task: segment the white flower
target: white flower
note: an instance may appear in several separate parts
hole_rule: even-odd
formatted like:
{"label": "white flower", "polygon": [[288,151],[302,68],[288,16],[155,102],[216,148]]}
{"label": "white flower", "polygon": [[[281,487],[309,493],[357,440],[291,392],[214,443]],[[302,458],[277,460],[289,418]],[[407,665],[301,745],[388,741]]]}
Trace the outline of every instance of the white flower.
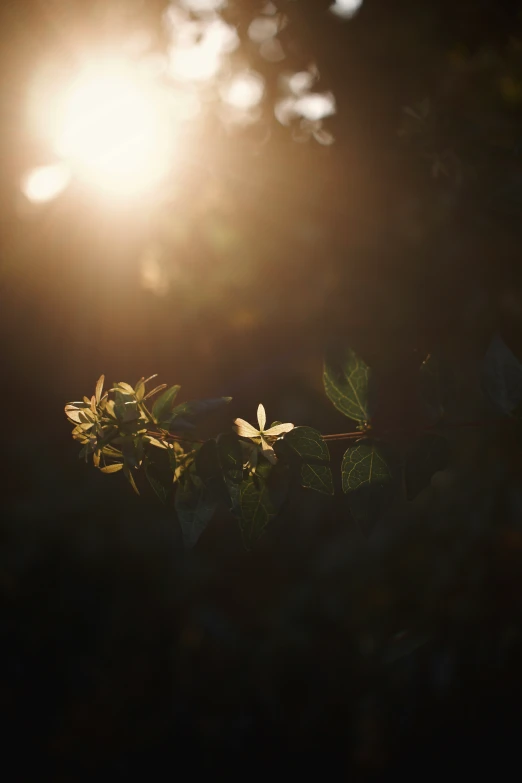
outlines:
{"label": "white flower", "polygon": [[[292,430],[295,426],[291,423],[279,424],[266,429],[266,413],[263,405],[259,404],[257,412],[257,417],[259,429],[257,429],[241,418],[237,418],[234,422],[234,429],[240,437],[247,438],[253,441],[267,460],[273,464],[277,463],[277,458],[273,448],[273,444],[279,436]],[[252,451],[252,456],[257,462],[257,448]]]}

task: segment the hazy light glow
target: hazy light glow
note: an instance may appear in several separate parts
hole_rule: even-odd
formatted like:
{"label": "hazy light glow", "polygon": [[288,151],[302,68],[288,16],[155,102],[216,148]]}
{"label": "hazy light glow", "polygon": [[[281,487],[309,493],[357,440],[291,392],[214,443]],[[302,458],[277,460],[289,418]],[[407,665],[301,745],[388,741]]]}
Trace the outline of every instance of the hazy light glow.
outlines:
{"label": "hazy light glow", "polygon": [[180,80],[189,81],[207,81],[216,76],[221,66],[221,61],[220,52],[210,49],[201,43],[187,48],[176,48],[172,53],[170,63],[170,72],[172,76]]}
{"label": "hazy light glow", "polygon": [[146,249],[141,260],[141,284],[144,289],[149,291],[158,296],[163,296],[168,293],[169,287],[169,281],[162,265],[163,253],[160,247],[153,245]]}
{"label": "hazy light glow", "polygon": [[165,175],[169,167],[172,150],[172,127],[165,113],[165,101],[161,101],[151,84],[141,79],[137,72],[123,62],[110,60],[87,67],[69,84],[58,104],[52,140],[55,153],[68,163],[73,172],[81,178],[108,192],[121,195],[132,195],[146,191]]}
{"label": "hazy light glow", "polygon": [[280,41],[276,38],[272,38],[263,42],[260,46],[260,55],[266,60],[270,62],[280,62],[285,59],[285,55],[283,47]]}
{"label": "hazy light glow", "polygon": [[341,18],[351,18],[356,14],[362,5],[363,0],[338,0],[330,7],[330,11]]}
{"label": "hazy light glow", "polygon": [[27,174],[22,183],[22,191],[28,200],[34,203],[43,203],[54,199],[67,188],[71,180],[71,172],[67,165],[63,164],[56,164],[36,168]]}

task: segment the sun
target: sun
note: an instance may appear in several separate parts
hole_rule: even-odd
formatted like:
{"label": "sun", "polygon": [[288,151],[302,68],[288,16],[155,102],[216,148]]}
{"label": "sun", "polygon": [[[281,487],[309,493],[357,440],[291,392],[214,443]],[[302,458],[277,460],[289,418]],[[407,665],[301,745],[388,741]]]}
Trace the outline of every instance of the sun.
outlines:
{"label": "sun", "polygon": [[51,104],[42,120],[54,154],[62,163],[66,164],[74,177],[93,186],[99,191],[112,196],[127,197],[145,194],[156,186],[167,174],[172,163],[174,123],[168,110],[169,102],[159,86],[125,60],[106,58],[85,66],[57,90]]}

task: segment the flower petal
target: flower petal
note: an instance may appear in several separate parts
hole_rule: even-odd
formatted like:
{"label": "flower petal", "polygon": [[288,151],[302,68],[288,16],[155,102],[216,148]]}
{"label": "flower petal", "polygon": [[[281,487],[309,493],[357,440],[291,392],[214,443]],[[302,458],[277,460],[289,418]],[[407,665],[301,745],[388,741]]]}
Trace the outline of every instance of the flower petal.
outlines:
{"label": "flower petal", "polygon": [[263,432],[266,425],[266,414],[264,406],[261,404],[259,404],[257,412],[257,416],[259,427],[259,432]]}
{"label": "flower petal", "polygon": [[263,432],[265,436],[276,437],[290,431],[294,428],[294,425],[290,423],[283,424],[279,424]]}
{"label": "flower petal", "polygon": [[259,431],[254,428],[251,424],[240,418],[237,418],[234,422],[236,432],[240,437],[253,438],[259,436]]}
{"label": "flower petal", "polygon": [[263,437],[261,437],[261,450],[264,457],[273,465],[277,463],[277,458],[273,448],[265,441]]}

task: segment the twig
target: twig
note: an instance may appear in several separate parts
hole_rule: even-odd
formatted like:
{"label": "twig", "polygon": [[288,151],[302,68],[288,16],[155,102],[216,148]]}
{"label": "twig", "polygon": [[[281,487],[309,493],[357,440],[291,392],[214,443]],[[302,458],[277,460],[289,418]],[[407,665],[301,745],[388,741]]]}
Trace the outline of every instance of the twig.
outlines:
{"label": "twig", "polygon": [[153,431],[147,431],[147,434],[157,438],[164,439],[170,439],[183,442],[203,444],[205,441],[201,439],[192,438],[187,438],[169,433],[161,433]]}

